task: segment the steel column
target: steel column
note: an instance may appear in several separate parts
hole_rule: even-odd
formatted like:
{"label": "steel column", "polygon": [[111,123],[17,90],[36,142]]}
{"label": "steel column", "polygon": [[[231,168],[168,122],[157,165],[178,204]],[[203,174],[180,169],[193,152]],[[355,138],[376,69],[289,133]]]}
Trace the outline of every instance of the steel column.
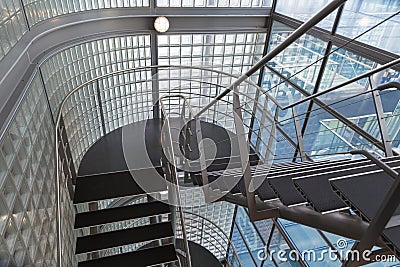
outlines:
{"label": "steel column", "polygon": [[[323,59],[321,63],[321,64],[315,84],[312,94],[313,94],[317,93],[320,87],[325,71],[333,45],[332,40],[329,40],[327,44]],[[307,111],[302,127],[301,132],[301,136],[304,136],[312,110],[314,102],[311,100],[308,106]],[[340,18],[342,14],[344,6],[344,4],[338,8],[334,23],[331,30],[331,35],[333,36],[336,34],[337,28],[339,24]],[[298,149],[296,148],[295,154],[294,155],[294,159],[297,158]]]}
{"label": "steel column", "polygon": [[[304,151],[304,148],[303,135],[300,129],[300,125],[299,120],[296,114],[295,108],[292,108],[292,112],[294,121],[294,125],[296,133],[298,143],[296,149],[296,151],[300,151],[300,155],[301,161],[305,161],[307,160],[306,155]],[[297,157],[294,157],[294,162],[296,158]]]}
{"label": "steel column", "polygon": [[[159,95],[159,85],[158,68],[153,68],[151,69],[152,81],[152,89],[153,111],[153,118],[160,118],[159,102],[158,100],[160,96]],[[150,44],[151,54],[151,65],[156,66],[158,65],[158,46],[157,33],[153,30],[150,35],[150,40],[151,46]]]}

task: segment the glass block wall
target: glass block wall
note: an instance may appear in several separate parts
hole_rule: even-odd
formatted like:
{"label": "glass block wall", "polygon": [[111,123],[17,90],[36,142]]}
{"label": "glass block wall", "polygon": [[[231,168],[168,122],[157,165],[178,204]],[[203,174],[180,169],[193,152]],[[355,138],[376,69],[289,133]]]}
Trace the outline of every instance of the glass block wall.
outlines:
{"label": "glass block wall", "polygon": [[[151,88],[151,70],[143,70],[124,74],[111,76],[103,79],[98,83],[91,83],[78,91],[67,101],[63,111],[63,117],[76,169],[88,147],[103,135],[123,125],[147,118],[152,107]],[[151,65],[150,35],[134,35],[130,36],[112,37],[85,43],[71,47],[56,54],[47,60],[41,67],[47,92],[49,96],[51,108],[55,117],[61,102],[68,92],[79,85],[96,77],[120,70]],[[102,127],[103,119],[104,115],[104,130]]]}
{"label": "glass block wall", "polygon": [[[1,188],[0,199],[0,266],[55,266],[56,252],[55,195],[54,180],[53,133],[54,129],[43,86],[37,74],[29,87],[17,111],[8,128],[1,137],[0,146],[0,184]],[[73,233],[69,231],[67,225],[72,225],[71,206],[66,205],[63,209],[65,230],[64,235],[69,237],[64,239],[65,248],[64,255],[65,265],[72,266],[72,250],[74,242]],[[63,196],[64,200],[66,196],[64,192]]]}
{"label": "glass block wall", "polygon": [[[255,64],[263,55],[266,36],[266,32],[248,32],[246,33],[202,34],[180,34],[160,35],[157,40],[158,44],[158,60],[160,65],[179,65],[201,67],[225,72],[229,74],[239,75]],[[195,111],[199,110],[207,104],[211,98],[217,96],[236,79],[226,75],[213,72],[193,69],[177,69],[172,71],[159,69],[160,87],[160,95],[171,93],[176,93],[183,94],[188,97],[191,105]],[[232,94],[228,94],[223,101],[218,102],[214,107],[203,113],[202,118],[211,122],[219,124],[230,130],[233,130],[233,113],[231,103],[233,99]],[[242,100],[248,101],[248,105],[244,107],[251,113],[257,88],[244,83],[237,89],[247,96],[242,96]],[[249,78],[250,81],[257,82],[258,72]],[[180,78],[178,81],[170,78]],[[190,79],[196,81],[187,81]]]}
{"label": "glass block wall", "polygon": [[16,0],[7,0],[3,1],[0,1],[0,61],[9,51],[21,38],[27,30],[26,24],[24,20],[24,15],[21,8],[20,1]]}
{"label": "glass block wall", "polygon": [[[184,211],[190,212],[204,217],[209,220],[214,224],[220,227],[221,231],[207,221],[203,221],[200,217],[189,214],[185,214],[185,227],[187,234],[188,240],[201,245],[207,249],[219,259],[224,259],[228,250],[227,243],[228,239],[224,237],[224,233],[229,237],[230,232],[234,215],[235,205],[224,201],[218,201],[220,202],[211,203],[204,205],[195,205],[191,207],[185,207]],[[189,203],[194,204],[194,201],[204,198],[200,190],[184,190],[181,192],[182,198],[182,203]]]}
{"label": "glass block wall", "polygon": [[54,17],[66,14],[83,11],[112,8],[140,7],[149,7],[149,0],[107,0],[93,1],[87,0],[83,1],[71,0],[65,0],[61,1],[57,0],[53,0],[49,1],[45,0],[23,0],[29,24],[32,26],[44,20]]}

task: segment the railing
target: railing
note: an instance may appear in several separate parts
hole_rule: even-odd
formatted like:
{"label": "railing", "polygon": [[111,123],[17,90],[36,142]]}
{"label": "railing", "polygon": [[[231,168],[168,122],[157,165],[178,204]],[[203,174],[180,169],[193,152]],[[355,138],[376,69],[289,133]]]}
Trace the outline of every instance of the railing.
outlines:
{"label": "railing", "polygon": [[[191,106],[184,96],[180,95],[168,95],[160,98],[161,111],[163,122],[162,134],[163,154],[163,163],[166,174],[166,178],[172,185],[168,186],[168,199],[174,208],[172,212],[172,219],[175,236],[175,241],[177,236],[177,231],[176,226],[179,224],[184,246],[184,252],[185,263],[183,266],[191,267],[191,258],[185,225],[185,218],[182,209],[182,204],[180,187],[177,172],[177,167],[178,163],[175,157],[175,149],[176,141],[180,152],[179,144],[179,140],[173,140],[171,133],[171,127],[170,115],[167,111],[163,102],[164,99],[170,99],[175,97],[182,98],[187,108],[187,112],[190,118],[192,113]],[[183,108],[178,118],[185,123],[186,109]],[[177,131],[181,131],[179,127]]]}
{"label": "railing", "polygon": [[233,243],[230,239],[228,235],[217,225],[210,220],[198,214],[186,211],[182,211],[185,215],[185,221],[189,227],[188,230],[188,240],[196,243],[202,246],[215,249],[214,255],[222,262],[225,262],[226,266],[231,267],[243,267],[235,247]]}

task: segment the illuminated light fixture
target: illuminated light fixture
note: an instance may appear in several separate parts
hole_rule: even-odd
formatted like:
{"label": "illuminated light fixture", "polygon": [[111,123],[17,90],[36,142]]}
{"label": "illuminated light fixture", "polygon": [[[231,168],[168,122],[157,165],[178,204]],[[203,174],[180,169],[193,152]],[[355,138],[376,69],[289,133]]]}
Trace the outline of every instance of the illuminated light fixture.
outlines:
{"label": "illuminated light fixture", "polygon": [[166,17],[162,16],[159,17],[158,16],[154,22],[154,27],[157,32],[163,33],[167,31],[168,31],[169,27],[169,21]]}

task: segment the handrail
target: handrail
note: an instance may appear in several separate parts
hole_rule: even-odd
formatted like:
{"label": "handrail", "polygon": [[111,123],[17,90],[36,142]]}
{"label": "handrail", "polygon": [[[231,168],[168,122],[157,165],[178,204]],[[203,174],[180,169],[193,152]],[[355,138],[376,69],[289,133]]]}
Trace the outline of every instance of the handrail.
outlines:
{"label": "handrail", "polygon": [[297,106],[297,105],[302,103],[313,99],[320,96],[338,89],[344,86],[348,85],[361,79],[366,78],[374,74],[398,64],[400,64],[400,58],[397,59],[392,61],[377,68],[358,76],[351,79],[345,82],[341,83],[337,85],[315,94],[311,95],[291,104],[288,105],[282,108],[283,110]]}
{"label": "handrail", "polygon": [[171,95],[162,96],[159,100],[164,117],[168,125],[168,138],[170,142],[171,148],[171,156],[173,161],[172,166],[175,172],[171,175],[172,181],[175,187],[175,192],[177,200],[177,204],[176,208],[180,215],[180,220],[185,249],[186,256],[185,257],[187,266],[190,267],[192,266],[187,235],[185,227],[183,211],[182,210],[182,203],[180,193],[180,189],[179,182],[177,176],[176,162],[174,152],[171,133],[171,129],[168,116],[164,105],[162,101],[163,98],[178,97],[183,98],[188,107],[191,113],[192,111],[190,105],[186,98],[183,95],[177,94]]}
{"label": "handrail", "polygon": [[245,81],[252,75],[261,68],[268,62],[277,55],[289,46],[310,29],[321,21],[337,8],[343,4],[347,0],[333,0],[324,7],[316,14],[303,24],[297,29],[287,38],[270,52],[266,55],[260,60],[252,67],[229,86],[227,87],[225,91],[220,94],[195,115],[195,117],[198,117],[230,92],[239,86],[243,82]]}
{"label": "handrail", "polygon": [[233,249],[233,253],[237,259],[239,263],[239,266],[242,266],[241,262],[236,249],[232,241],[229,237],[220,226],[219,226],[210,220],[201,215],[191,212],[187,211],[183,211],[183,213],[187,214],[201,218],[201,219],[206,221],[212,225],[212,226],[217,228],[224,236],[232,248]]}

